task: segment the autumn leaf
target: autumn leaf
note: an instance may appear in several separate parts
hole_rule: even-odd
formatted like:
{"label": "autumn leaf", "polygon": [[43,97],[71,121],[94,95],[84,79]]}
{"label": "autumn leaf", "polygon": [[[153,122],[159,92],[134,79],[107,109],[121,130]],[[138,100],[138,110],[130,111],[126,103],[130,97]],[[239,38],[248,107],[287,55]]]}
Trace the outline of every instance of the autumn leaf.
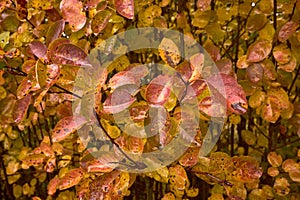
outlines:
{"label": "autumn leaf", "polygon": [[83,28],[86,22],[86,17],[84,12],[83,11],[83,6],[81,1],[77,0],[62,0],[60,4],[60,8],[62,13],[63,18],[68,22],[71,28],[71,30],[75,32]]}
{"label": "autumn leaf", "polygon": [[171,39],[167,38],[163,38],[163,39],[160,44],[158,48],[160,57],[161,57],[164,62],[168,64],[172,67],[174,67],[179,63],[181,58],[180,57],[180,52],[177,46]]}
{"label": "autumn leaf", "polygon": [[54,40],[60,37],[64,30],[65,26],[65,22],[62,18],[61,20],[59,20],[53,23],[49,28],[47,32],[46,41],[46,45],[48,45]]}
{"label": "autumn leaf", "polygon": [[59,182],[58,187],[59,190],[63,190],[71,187],[76,185],[80,182],[83,177],[85,173],[84,172],[81,168],[75,168],[70,170],[61,178]]}
{"label": "autumn leaf", "polygon": [[55,127],[52,131],[52,141],[55,142],[59,142],[63,140],[69,136],[70,134],[79,129],[87,122],[85,118],[80,116],[70,116],[62,119],[57,123]]}
{"label": "autumn leaf", "polygon": [[172,83],[172,79],[167,75],[159,75],[150,82],[146,89],[146,99],[150,104],[157,105],[162,105],[167,102],[171,92]]}
{"label": "autumn leaf", "polygon": [[112,15],[111,11],[107,10],[103,10],[103,11],[98,12],[94,17],[92,20],[91,24],[91,28],[94,33],[94,34],[98,34],[99,33],[105,28],[109,21],[109,20]]}
{"label": "autumn leaf", "polygon": [[287,40],[292,34],[296,32],[296,31],[299,26],[299,24],[293,21],[289,21],[287,22],[283,25],[279,31],[278,36],[278,40],[281,42],[283,42]]}
{"label": "autumn leaf", "polygon": [[247,51],[247,61],[250,62],[259,62],[265,59],[270,53],[272,49],[272,45],[270,41],[266,40],[259,40],[250,45]]}
{"label": "autumn leaf", "polygon": [[200,79],[204,64],[204,55],[201,53],[197,53],[199,54],[196,54],[191,57],[190,58],[191,67],[192,71],[192,74],[189,80],[190,83],[199,79]]}
{"label": "autumn leaf", "polygon": [[133,19],[134,17],[134,1],[132,0],[116,0],[114,1],[117,12],[121,14],[123,16],[129,19]]}
{"label": "autumn leaf", "polygon": [[17,100],[14,107],[13,118],[15,123],[18,123],[22,121],[26,115],[29,107],[32,95],[30,94],[29,94],[24,97],[20,99]]}
{"label": "autumn leaf", "polygon": [[29,45],[29,47],[32,53],[37,57],[44,60],[47,60],[46,54],[47,52],[47,47],[42,43],[38,41],[33,41],[35,42],[31,42]]}

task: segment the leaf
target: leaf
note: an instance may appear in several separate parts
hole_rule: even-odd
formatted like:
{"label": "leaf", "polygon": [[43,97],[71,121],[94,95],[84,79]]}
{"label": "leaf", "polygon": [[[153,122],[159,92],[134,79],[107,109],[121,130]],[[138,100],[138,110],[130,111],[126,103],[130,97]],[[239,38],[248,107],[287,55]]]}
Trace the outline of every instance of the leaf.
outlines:
{"label": "leaf", "polygon": [[47,60],[46,54],[47,52],[47,47],[42,43],[38,41],[33,41],[35,42],[31,42],[29,45],[29,47],[32,53],[37,57],[44,60]]}
{"label": "leaf", "polygon": [[48,57],[53,63],[58,64],[65,64],[77,66],[86,65],[88,65],[87,60],[87,54],[80,48],[72,44],[62,44],[58,46],[52,51],[51,52],[52,48],[48,50]]}
{"label": "leaf", "polygon": [[[218,98],[225,98],[227,105],[227,109],[231,112],[235,113],[236,114],[242,114],[246,113],[248,106],[246,95],[242,87],[240,86],[235,78],[229,75],[224,74],[220,74],[218,75],[214,75],[208,78],[207,82],[211,91],[215,96],[215,100],[218,100]],[[223,87],[224,85],[225,93],[225,97],[220,95],[217,90],[219,87]],[[206,103],[210,103],[211,99],[207,98],[206,100],[210,100]],[[219,84],[223,82],[223,86]],[[219,82],[221,78],[222,82]]]}
{"label": "leaf", "polygon": [[279,167],[282,163],[283,159],[282,159],[281,155],[280,155],[273,151],[273,152],[268,153],[267,158],[268,161],[270,165],[272,165],[274,167]]}
{"label": "leaf", "polygon": [[260,90],[257,90],[250,96],[249,101],[249,106],[253,108],[257,108],[261,106],[265,100],[266,96],[266,93],[264,91]]}
{"label": "leaf", "polygon": [[288,63],[284,64],[280,64],[278,67],[278,68],[283,70],[287,72],[293,72],[294,70],[297,66],[297,61],[296,57],[292,55],[290,61]]}
{"label": "leaf", "polygon": [[54,40],[60,37],[64,30],[65,26],[65,22],[62,18],[61,20],[59,20],[53,23],[49,28],[47,32],[46,39],[46,44],[47,46]]}
{"label": "leaf", "polygon": [[246,69],[249,65],[249,63],[247,61],[247,57],[248,56],[244,55],[242,56],[238,59],[237,64],[236,63],[237,68],[242,69]]}
{"label": "leaf", "polygon": [[52,65],[47,65],[47,67],[45,71],[44,71],[42,75],[39,74],[39,85],[43,88],[41,88],[42,90],[36,98],[34,104],[35,107],[39,106],[42,101],[42,99],[51,87],[55,84],[59,77],[60,73],[60,68],[61,66],[54,64],[50,64]]}
{"label": "leaf", "polygon": [[202,53],[198,53],[190,57],[190,61],[192,72],[192,74],[189,80],[190,83],[195,81],[199,79],[200,79],[202,70],[203,70],[204,62],[204,55]]}
{"label": "leaf", "polygon": [[22,161],[22,168],[27,168],[31,166],[38,166],[42,164],[43,164],[45,157],[45,155],[43,154],[30,154],[32,155],[27,155]]}
{"label": "leaf", "polygon": [[128,190],[130,186],[130,174],[127,172],[123,172],[115,179],[114,184],[112,189],[113,191],[113,195],[120,197],[121,197],[125,196],[128,192]]}
{"label": "leaf", "polygon": [[80,164],[84,170],[85,169],[88,172],[94,173],[95,172],[110,172],[114,169],[119,165],[118,162],[120,162],[121,159],[118,157],[114,151],[105,152],[101,151],[102,152],[93,152],[89,154],[88,154],[81,159]]}
{"label": "leaf", "polygon": [[134,0],[115,0],[115,6],[118,13],[125,17],[129,19],[133,19],[134,17]]}
{"label": "leaf", "polygon": [[253,83],[257,83],[262,80],[263,76],[263,69],[260,63],[254,63],[250,65],[246,70],[247,74],[247,78]]}
{"label": "leaf", "polygon": [[265,59],[270,53],[272,49],[272,45],[270,41],[264,40],[259,40],[250,45],[247,51],[247,61],[250,62],[259,62]]}
{"label": "leaf", "polygon": [[284,64],[288,63],[291,59],[292,55],[291,56],[291,51],[287,45],[283,44],[280,44],[278,45],[273,48],[273,52],[272,52],[275,59],[278,63],[279,64]]}
{"label": "leaf", "polygon": [[300,171],[298,168],[297,170],[293,170],[289,171],[289,177],[290,177],[292,181],[297,182],[299,183],[300,181]]}
{"label": "leaf", "polygon": [[197,0],[197,1],[196,5],[198,9],[202,11],[209,10],[211,4],[211,0]]}
{"label": "leaf", "polygon": [[[117,88],[117,89],[113,91],[113,93],[109,95],[106,99],[103,104],[103,112],[106,113],[114,114],[122,111],[126,109],[133,103],[137,100],[136,99],[132,94],[132,89],[129,87],[125,85],[125,86]],[[137,87],[138,86],[132,85],[131,85],[134,91],[136,91]]]}
{"label": "leaf", "polygon": [[246,130],[242,130],[241,134],[243,141],[247,143],[249,145],[254,145],[256,141],[256,137],[254,133],[252,131]]}
{"label": "leaf", "polygon": [[182,190],[180,191],[185,190],[185,189],[189,182],[185,169],[180,165],[178,165],[178,164],[174,166],[169,168],[169,181],[171,189],[171,191]]}
{"label": "leaf", "polygon": [[165,194],[161,200],[175,200],[175,197],[173,193],[169,192]]}
{"label": "leaf", "polygon": [[184,166],[185,167],[190,167],[196,165],[198,161],[199,151],[200,153],[200,147],[191,147],[187,149],[187,150],[182,157],[178,160],[180,165]]}
{"label": "leaf", "polygon": [[99,33],[105,28],[108,23],[110,18],[112,15],[112,14],[110,10],[104,10],[99,12],[94,16],[94,18],[92,20],[91,24],[91,28],[94,34],[98,34]]}
{"label": "leaf", "polygon": [[167,75],[160,75],[156,77],[155,77],[148,85],[146,88],[146,100],[147,100],[149,104],[158,105],[162,105],[167,102],[171,92],[172,83],[172,79]]}
{"label": "leaf", "polygon": [[144,76],[148,74],[148,68],[142,65],[141,66],[137,66],[131,69],[124,71],[119,72],[112,77],[109,81],[108,83],[108,87],[112,89],[112,91],[121,86],[133,84],[138,86],[141,84],[141,80]]}
{"label": "leaf", "polygon": [[268,21],[267,17],[263,14],[253,14],[255,15],[251,15],[247,20],[246,27],[248,31],[252,33],[253,32],[258,31],[264,27],[264,26]]}
{"label": "leaf", "polygon": [[284,42],[292,36],[292,34],[296,32],[296,31],[299,26],[299,24],[293,21],[289,21],[285,23],[280,29],[278,35],[278,39],[280,42]]}
{"label": "leaf", "polygon": [[77,0],[62,0],[60,4],[60,9],[62,13],[63,18],[68,22],[72,31],[75,32],[83,28],[86,22],[86,19],[85,12],[83,12],[83,6],[81,1]]}
{"label": "leaf", "polygon": [[54,0],[50,0],[45,2],[46,1],[36,0],[29,0],[28,3],[28,7],[31,7],[36,9],[49,10],[53,8],[53,6]]}
{"label": "leaf", "polygon": [[59,142],[63,140],[69,136],[70,134],[79,129],[87,122],[85,118],[81,116],[69,116],[62,119],[57,123],[55,127],[52,131],[52,141],[55,142]]}
{"label": "leaf", "polygon": [[231,162],[233,162],[235,169],[232,173],[232,175],[234,178],[234,179],[243,183],[246,183],[253,182],[260,178],[261,177],[263,172],[261,167],[259,167],[259,163],[255,158],[248,156],[240,156],[238,157],[236,156],[231,159]]}
{"label": "leaf", "polygon": [[44,167],[44,170],[49,173],[51,173],[55,170],[56,164],[56,157],[52,157],[50,158],[49,158]]}
{"label": "leaf", "polygon": [[86,197],[88,198],[86,199],[96,199],[100,197],[104,197],[103,198],[110,192],[113,187],[113,181],[122,173],[119,171],[112,171],[96,178],[89,186],[89,192]]}
{"label": "leaf", "polygon": [[14,122],[17,123],[21,122],[23,120],[27,113],[27,111],[29,107],[31,100],[31,94],[29,94],[24,97],[16,101],[14,108],[13,117]]}
{"label": "leaf", "polygon": [[3,50],[5,46],[9,43],[10,33],[9,31],[4,31],[6,32],[2,32],[0,35],[0,46]]}
{"label": "leaf", "polygon": [[61,190],[67,189],[78,184],[81,180],[83,177],[85,173],[84,172],[81,168],[76,168],[68,171],[60,180],[58,185],[58,189]]}
{"label": "leaf", "polygon": [[181,58],[180,57],[180,52],[177,46],[171,39],[167,38],[163,38],[163,39],[160,44],[158,48],[159,54],[163,61],[168,64],[172,67],[174,67],[179,63]]}

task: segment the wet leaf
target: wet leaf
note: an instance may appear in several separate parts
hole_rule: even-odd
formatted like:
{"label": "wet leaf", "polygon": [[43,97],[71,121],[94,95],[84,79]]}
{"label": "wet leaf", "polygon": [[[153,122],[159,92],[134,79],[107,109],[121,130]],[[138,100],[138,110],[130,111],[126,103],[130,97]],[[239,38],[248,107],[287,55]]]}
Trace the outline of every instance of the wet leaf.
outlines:
{"label": "wet leaf", "polygon": [[68,22],[71,28],[71,30],[75,32],[83,28],[86,22],[86,17],[84,12],[83,11],[83,6],[81,1],[77,0],[62,0],[60,4],[60,8],[62,13],[63,18]]}
{"label": "wet leaf", "polygon": [[179,63],[181,58],[180,57],[180,52],[177,46],[171,39],[167,38],[163,38],[163,39],[160,44],[158,48],[160,57],[161,57],[163,61],[172,67],[174,67]]}
{"label": "wet leaf", "polygon": [[83,117],[77,116],[70,116],[62,119],[57,123],[55,127],[52,131],[52,141],[55,142],[59,142],[63,140],[69,136],[70,134],[79,129],[87,122],[85,118]]}
{"label": "wet leaf", "polygon": [[129,19],[133,19],[134,17],[134,1],[132,0],[116,0],[114,1],[117,12],[123,16]]}
{"label": "wet leaf", "polygon": [[109,10],[105,10],[98,12],[94,17],[92,20],[91,24],[91,28],[94,33],[94,34],[98,34],[99,33],[105,28],[108,23],[110,18],[112,15],[111,11]]}
{"label": "wet leaf", "polygon": [[289,21],[283,25],[280,30],[278,34],[278,40],[281,42],[283,42],[287,40],[292,34],[296,32],[296,31],[299,26],[299,24],[293,21]]}
{"label": "wet leaf", "polygon": [[258,40],[249,46],[247,53],[247,61],[250,62],[259,62],[265,59],[270,54],[272,47],[272,45],[270,41],[264,40]]}
{"label": "wet leaf", "polygon": [[71,187],[76,185],[80,182],[84,175],[84,171],[80,168],[75,168],[70,170],[61,178],[59,182],[58,187],[59,190],[63,190]]}

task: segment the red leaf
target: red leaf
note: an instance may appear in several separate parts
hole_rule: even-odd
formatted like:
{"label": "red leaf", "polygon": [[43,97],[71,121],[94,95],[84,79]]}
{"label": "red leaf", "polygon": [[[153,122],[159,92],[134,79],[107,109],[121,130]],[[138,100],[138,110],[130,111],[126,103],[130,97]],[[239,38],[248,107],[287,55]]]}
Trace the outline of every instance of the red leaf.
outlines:
{"label": "red leaf", "polygon": [[297,28],[298,28],[299,24],[293,21],[290,21],[288,22],[282,26],[278,34],[278,39],[280,42],[284,42],[285,41],[295,32],[296,32]]}
{"label": "red leaf", "polygon": [[55,142],[59,142],[63,140],[69,136],[70,134],[79,129],[87,122],[85,118],[80,116],[69,116],[62,119],[57,123],[55,127],[52,131],[52,141]]}
{"label": "red leaf", "polygon": [[134,17],[134,0],[115,0],[115,5],[117,12],[121,14],[123,16],[129,19],[133,19]]}
{"label": "red leaf", "polygon": [[47,47],[42,43],[38,41],[33,41],[35,42],[31,42],[29,45],[29,47],[32,53],[37,57],[41,59],[47,60],[46,54],[47,52]]}
{"label": "red leaf", "polygon": [[13,119],[15,123],[17,123],[21,122],[23,118],[24,118],[27,113],[27,111],[29,107],[31,99],[31,94],[29,94],[24,97],[16,101],[13,114]]}
{"label": "red leaf", "polygon": [[[113,93],[109,95],[103,104],[103,112],[105,113],[109,113],[114,114],[122,111],[126,109],[134,102],[135,102],[136,98],[131,95],[133,94],[129,91],[132,90],[126,86],[124,86],[116,89]],[[136,89],[138,87],[134,85],[133,84],[134,88],[132,89]]]}
{"label": "red leaf", "polygon": [[169,97],[171,93],[172,83],[172,79],[167,75],[160,75],[156,77],[149,83],[149,84],[146,89],[146,100],[150,103],[148,104],[158,105],[162,105],[167,102]]}
{"label": "red leaf", "polygon": [[88,65],[87,60],[87,54],[80,48],[72,44],[70,44],[68,40],[62,40],[63,43],[64,44],[60,44],[59,41],[61,41],[61,39],[57,39],[52,42],[49,47],[48,53],[48,57],[53,63],[58,64],[67,64],[76,66],[87,65]]}
{"label": "red leaf", "polygon": [[249,46],[247,53],[247,61],[250,62],[259,62],[265,59],[270,53],[272,49],[272,45],[271,41],[265,40],[259,40]]}
{"label": "red leaf", "polygon": [[62,18],[61,20],[59,20],[52,24],[49,29],[47,33],[46,40],[46,45],[48,45],[54,40],[60,37],[64,30],[65,26],[65,22]]}
{"label": "red leaf", "polygon": [[[225,98],[227,104],[227,108],[228,110],[237,114],[243,114],[247,111],[248,103],[247,105],[246,95],[242,87],[240,86],[235,78],[229,75],[224,74],[220,74],[218,75],[214,75],[208,78],[207,81],[210,87],[211,92],[215,93],[214,98],[215,101],[220,99]],[[223,83],[224,84],[225,96],[220,96],[220,92],[219,94],[217,89],[222,87],[221,83]],[[222,82],[219,82],[221,78]]]}
{"label": "red leaf", "polygon": [[60,4],[60,8],[62,13],[63,18],[68,22],[70,26],[72,31],[77,31],[83,28],[86,22],[86,19],[85,12],[83,12],[83,6],[81,1],[77,0],[62,0]]}
{"label": "red leaf", "polygon": [[121,86],[132,84],[139,86],[141,82],[140,79],[144,77],[148,72],[148,68],[144,66],[138,66],[131,69],[124,71],[119,72],[112,77],[109,81],[108,83],[108,87],[109,87],[113,90]]}

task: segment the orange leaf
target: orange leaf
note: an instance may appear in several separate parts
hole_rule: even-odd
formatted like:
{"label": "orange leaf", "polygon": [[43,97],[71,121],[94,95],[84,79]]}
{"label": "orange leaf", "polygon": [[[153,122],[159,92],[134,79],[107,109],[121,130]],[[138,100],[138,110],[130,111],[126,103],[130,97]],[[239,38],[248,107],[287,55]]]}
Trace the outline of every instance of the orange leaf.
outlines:
{"label": "orange leaf", "polygon": [[84,172],[81,168],[74,168],[76,169],[72,169],[65,174],[60,180],[58,186],[59,190],[63,190],[71,187],[76,185],[80,182],[83,177],[85,173]]}
{"label": "orange leaf", "polygon": [[52,141],[55,142],[59,142],[63,140],[69,136],[70,134],[79,129],[87,122],[85,118],[80,116],[69,116],[62,119],[57,123],[55,127],[52,131]]}

